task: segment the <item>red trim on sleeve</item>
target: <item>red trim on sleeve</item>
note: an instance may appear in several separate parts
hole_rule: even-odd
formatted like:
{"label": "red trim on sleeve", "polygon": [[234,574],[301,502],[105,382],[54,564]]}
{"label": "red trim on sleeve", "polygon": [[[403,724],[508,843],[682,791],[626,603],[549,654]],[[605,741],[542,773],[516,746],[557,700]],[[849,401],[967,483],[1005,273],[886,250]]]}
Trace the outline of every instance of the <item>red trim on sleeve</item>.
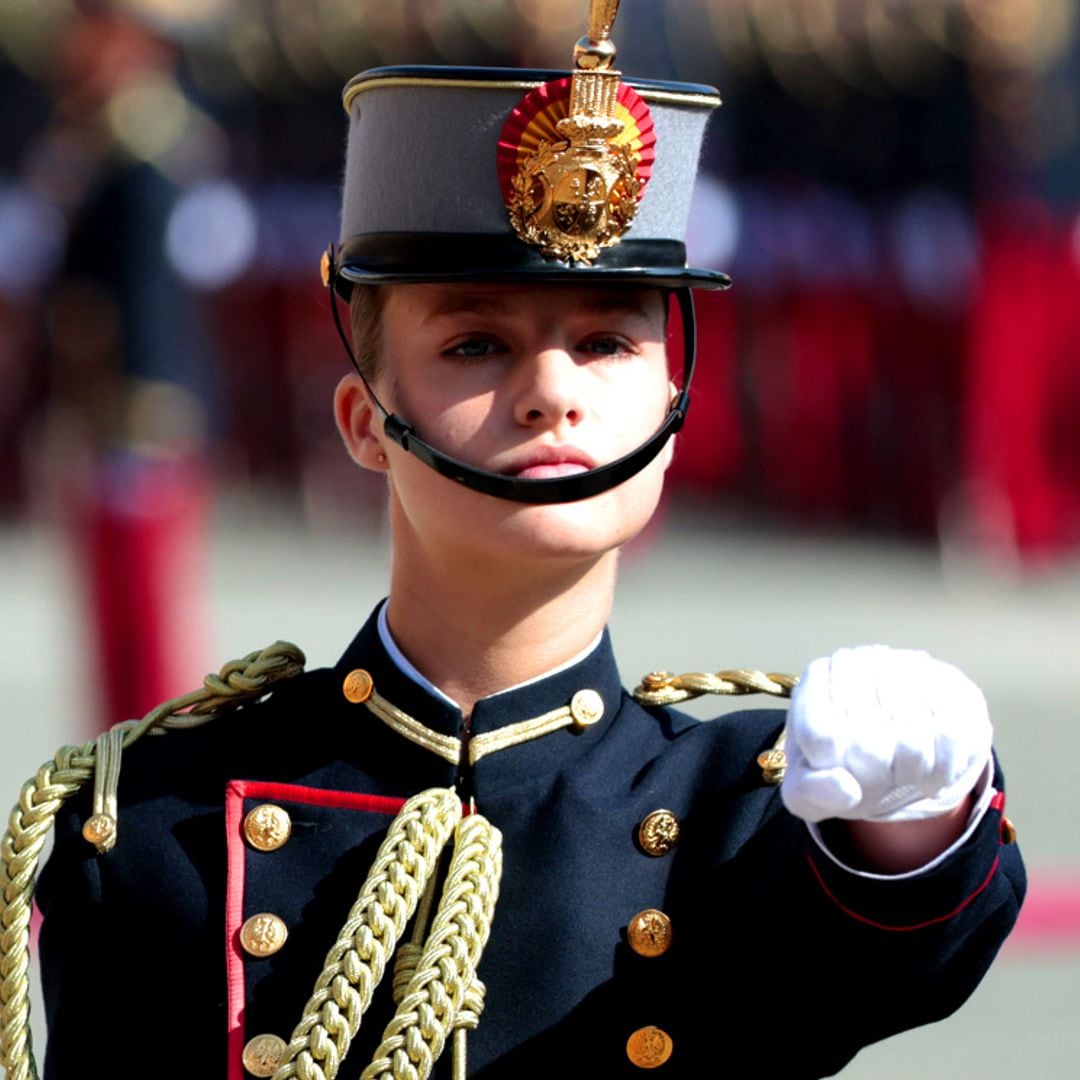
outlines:
{"label": "red trim on sleeve", "polygon": [[[231,781],[226,785],[225,806],[227,857],[227,875],[225,920],[226,944],[228,1051],[227,1080],[247,1080],[241,1055],[245,1044],[244,1011],[246,996],[244,954],[239,942],[239,932],[243,921],[244,883],[247,849],[243,836],[243,805],[246,798],[274,800],[340,809],[354,810],[395,815],[402,808],[406,799],[262,781]],[[281,1037],[292,1036],[289,1031]]]}
{"label": "red trim on sleeve", "polygon": [[828,898],[845,914],[858,921],[878,929],[891,932],[910,932],[920,930],[947,921],[961,912],[987,887],[997,871],[1000,858],[996,856],[988,874],[982,883],[954,909],[946,914],[913,925],[890,925],[877,922],[854,911],[842,904],[830,890],[817,866],[811,856],[805,856],[815,878]]}

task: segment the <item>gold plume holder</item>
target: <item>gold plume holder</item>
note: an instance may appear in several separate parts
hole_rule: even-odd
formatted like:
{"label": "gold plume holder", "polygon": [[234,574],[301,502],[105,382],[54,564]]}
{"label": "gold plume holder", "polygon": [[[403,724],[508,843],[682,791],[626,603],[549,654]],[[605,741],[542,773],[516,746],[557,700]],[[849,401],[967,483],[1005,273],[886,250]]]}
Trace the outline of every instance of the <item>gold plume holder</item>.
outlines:
{"label": "gold plume holder", "polygon": [[620,0],[591,0],[588,35],[575,44],[569,115],[556,123],[560,141],[543,141],[522,164],[513,180],[508,208],[512,225],[520,238],[547,256],[587,265],[592,264],[603,248],[617,244],[635,216],[642,183],[637,175],[638,157],[629,145],[613,143],[626,127],[616,114],[621,73],[612,67],[616,53],[610,34]]}

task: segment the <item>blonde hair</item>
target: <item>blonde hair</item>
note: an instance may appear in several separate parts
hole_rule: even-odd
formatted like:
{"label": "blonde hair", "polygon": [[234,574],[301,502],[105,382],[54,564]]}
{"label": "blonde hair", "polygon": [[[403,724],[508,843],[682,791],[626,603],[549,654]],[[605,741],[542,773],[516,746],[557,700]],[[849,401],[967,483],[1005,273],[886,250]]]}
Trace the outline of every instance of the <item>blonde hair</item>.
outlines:
{"label": "blonde hair", "polygon": [[350,325],[354,352],[358,366],[367,382],[373,382],[380,374],[382,342],[382,315],[384,300],[384,289],[380,286],[353,284],[350,300]]}

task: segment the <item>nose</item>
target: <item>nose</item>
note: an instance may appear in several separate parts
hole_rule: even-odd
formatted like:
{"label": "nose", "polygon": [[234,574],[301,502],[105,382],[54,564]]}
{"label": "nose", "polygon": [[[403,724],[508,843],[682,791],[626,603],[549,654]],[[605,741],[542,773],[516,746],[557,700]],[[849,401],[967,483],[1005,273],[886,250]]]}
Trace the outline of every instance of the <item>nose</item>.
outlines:
{"label": "nose", "polygon": [[521,360],[522,373],[514,407],[515,417],[519,424],[529,427],[556,427],[562,424],[573,426],[580,422],[584,415],[584,403],[582,399],[583,375],[573,356],[562,347],[550,347]]}

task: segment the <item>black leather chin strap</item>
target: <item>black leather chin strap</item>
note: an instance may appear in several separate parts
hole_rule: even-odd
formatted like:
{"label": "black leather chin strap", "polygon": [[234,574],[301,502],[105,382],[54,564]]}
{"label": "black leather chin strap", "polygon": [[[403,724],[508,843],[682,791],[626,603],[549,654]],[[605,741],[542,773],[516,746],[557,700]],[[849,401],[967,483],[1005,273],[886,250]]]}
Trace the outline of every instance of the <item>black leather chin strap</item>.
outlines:
{"label": "black leather chin strap", "polygon": [[334,322],[346,350],[384,424],[384,431],[389,438],[440,474],[468,488],[495,497],[528,504],[548,504],[576,502],[608,491],[636,475],[657,456],[665,444],[683,425],[689,405],[689,391],[695,366],[696,332],[692,292],[688,287],[674,290],[680,306],[684,342],[682,386],[659,429],[639,447],[623,457],[597,468],[563,477],[539,479],[522,479],[482,470],[450,457],[423,440],[412,426],[385,409],[361,369],[340,319],[336,286],[336,267],[331,267],[328,285]]}

